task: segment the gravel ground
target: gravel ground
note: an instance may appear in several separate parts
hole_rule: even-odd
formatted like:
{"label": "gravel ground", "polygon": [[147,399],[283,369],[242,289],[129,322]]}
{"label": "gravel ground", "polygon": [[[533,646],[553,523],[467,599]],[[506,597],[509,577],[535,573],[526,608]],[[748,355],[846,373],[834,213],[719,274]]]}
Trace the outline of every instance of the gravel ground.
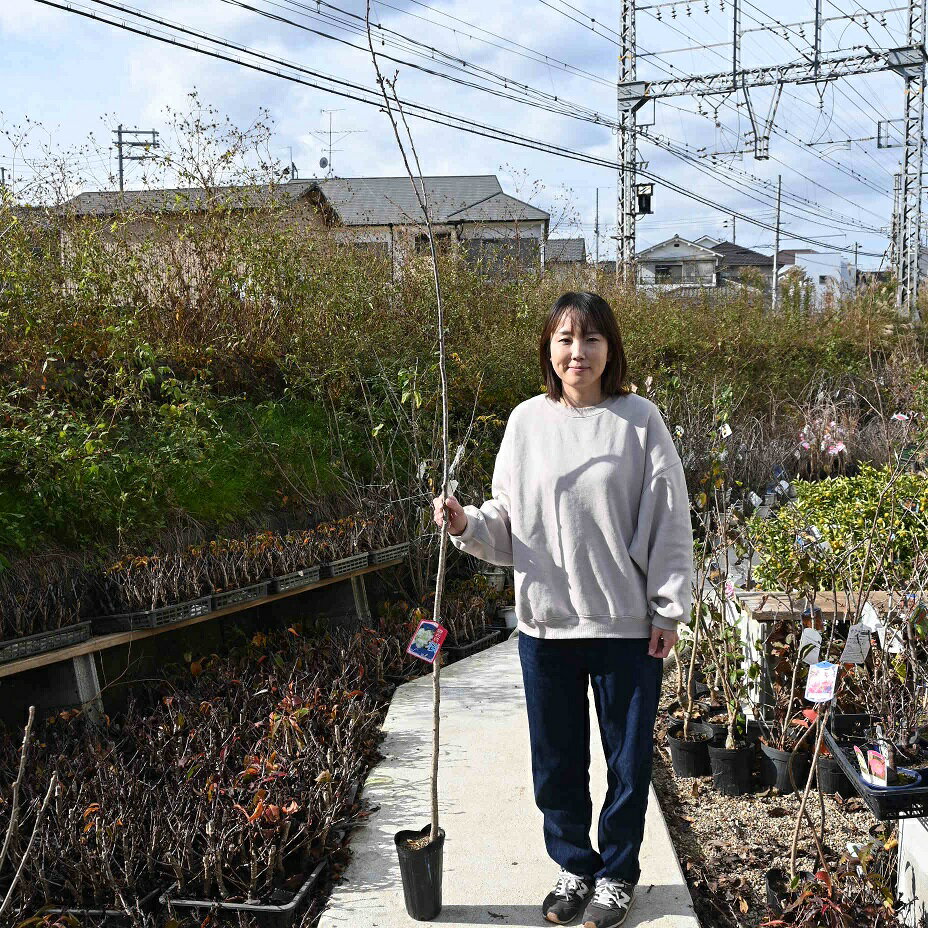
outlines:
{"label": "gravel ground", "polygon": [[[667,705],[677,697],[674,691],[675,676],[668,661],[661,701],[661,710],[656,731],[653,782],[703,928],[754,928],[772,916],[766,906],[765,871],[776,865],[788,870],[791,841],[801,794],[780,795],[757,784],[754,792],[740,797],[725,797],[713,790],[711,777],[684,778],[675,776],[664,735],[668,726]],[[825,794],[825,850],[831,861],[837,862],[849,842],[862,842],[885,833],[888,839],[894,823],[879,823],[857,797],[846,801]],[[799,835],[798,869],[813,869],[816,847],[806,824]],[[818,794],[814,787],[807,803],[815,823],[820,821]]]}

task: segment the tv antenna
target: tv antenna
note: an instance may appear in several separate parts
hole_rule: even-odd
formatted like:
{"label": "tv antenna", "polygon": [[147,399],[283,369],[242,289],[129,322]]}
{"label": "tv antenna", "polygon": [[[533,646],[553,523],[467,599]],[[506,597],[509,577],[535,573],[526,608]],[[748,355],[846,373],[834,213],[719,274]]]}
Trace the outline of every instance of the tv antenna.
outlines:
{"label": "tv antenna", "polygon": [[330,177],[334,176],[333,159],[333,153],[342,151],[342,149],[333,148],[333,144],[352,134],[360,133],[367,131],[354,129],[344,130],[333,130],[333,113],[345,111],[342,109],[320,109],[322,115],[328,114],[328,129],[310,130],[310,134],[327,144],[327,157],[323,156],[320,160],[319,165],[323,170],[328,169],[326,176]]}

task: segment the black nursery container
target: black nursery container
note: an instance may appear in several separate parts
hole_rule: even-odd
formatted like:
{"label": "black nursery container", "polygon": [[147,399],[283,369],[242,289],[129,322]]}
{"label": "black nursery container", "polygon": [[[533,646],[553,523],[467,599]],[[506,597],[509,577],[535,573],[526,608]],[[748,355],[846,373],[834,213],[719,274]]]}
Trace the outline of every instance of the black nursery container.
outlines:
{"label": "black nursery container", "polygon": [[714,734],[711,725],[703,723],[691,723],[689,727],[690,736],[701,736],[701,740],[691,741],[681,740],[683,728],[682,722],[670,726],[667,737],[670,748],[673,768],[676,775],[683,777],[693,777],[711,775],[711,770],[708,747]]}
{"label": "black nursery container", "polygon": [[711,743],[708,748],[714,787],[721,795],[736,796],[750,792],[752,784],[752,772],[754,749],[752,745],[743,743],[732,750]]}
{"label": "black nursery container", "polygon": [[803,790],[808,776],[811,763],[811,758],[808,752],[802,751],[796,753],[792,760],[792,780],[790,776],[789,764],[792,755],[790,751],[783,751],[762,743],[761,748],[761,781],[766,786],[775,786],[781,794],[787,794]]}
{"label": "black nursery container", "polygon": [[399,861],[406,909],[409,916],[414,919],[428,921],[433,919],[440,913],[442,906],[442,883],[444,830],[439,826],[436,840],[416,849],[406,846],[405,842],[427,836],[431,830],[431,823],[418,831],[404,830],[396,833],[394,839]]}
{"label": "black nursery container", "polygon": [[849,798],[856,793],[854,787],[835,758],[830,756],[820,755],[817,760],[816,767],[816,775],[818,784],[822,792],[828,794],[837,794],[844,798]]}

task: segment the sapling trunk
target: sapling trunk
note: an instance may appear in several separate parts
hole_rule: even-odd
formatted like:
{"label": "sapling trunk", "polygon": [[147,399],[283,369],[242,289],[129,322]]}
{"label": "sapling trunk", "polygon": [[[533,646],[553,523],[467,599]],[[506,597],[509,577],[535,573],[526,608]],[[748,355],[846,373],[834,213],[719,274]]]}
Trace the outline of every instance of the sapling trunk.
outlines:
{"label": "sapling trunk", "polygon": [[[441,284],[438,269],[437,255],[430,214],[427,191],[415,146],[403,109],[395,90],[395,77],[392,85],[386,81],[381,73],[374,48],[370,26],[370,0],[367,0],[365,22],[369,48],[378,83],[404,164],[424,217],[430,249],[433,283],[436,296],[442,409],[442,498],[447,499],[449,475],[449,425],[448,388],[445,357],[445,332]],[[431,797],[432,815],[429,844],[438,838],[438,778],[440,681],[441,653],[439,649],[433,664],[433,747],[431,781]],[[441,529],[433,616],[436,623],[440,622],[446,558],[449,517],[447,507],[443,506],[444,516]],[[393,111],[394,105],[404,126],[422,190],[417,187]],[[392,91],[393,101],[387,91],[389,85]]]}

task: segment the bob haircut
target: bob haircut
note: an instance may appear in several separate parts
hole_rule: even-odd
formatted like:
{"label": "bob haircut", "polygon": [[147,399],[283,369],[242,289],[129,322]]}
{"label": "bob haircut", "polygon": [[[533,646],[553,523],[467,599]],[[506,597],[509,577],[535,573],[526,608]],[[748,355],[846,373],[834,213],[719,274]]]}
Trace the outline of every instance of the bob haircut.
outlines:
{"label": "bob haircut", "polygon": [[554,371],[550,358],[550,344],[562,319],[571,316],[579,327],[582,337],[593,330],[604,336],[608,342],[611,358],[607,363],[601,377],[601,385],[604,396],[626,395],[632,391],[625,385],[627,373],[627,363],[620,331],[612,309],[602,297],[592,292],[567,292],[560,297],[550,311],[542,330],[539,343],[539,354],[542,376],[549,398],[559,402],[563,394],[561,378]]}

